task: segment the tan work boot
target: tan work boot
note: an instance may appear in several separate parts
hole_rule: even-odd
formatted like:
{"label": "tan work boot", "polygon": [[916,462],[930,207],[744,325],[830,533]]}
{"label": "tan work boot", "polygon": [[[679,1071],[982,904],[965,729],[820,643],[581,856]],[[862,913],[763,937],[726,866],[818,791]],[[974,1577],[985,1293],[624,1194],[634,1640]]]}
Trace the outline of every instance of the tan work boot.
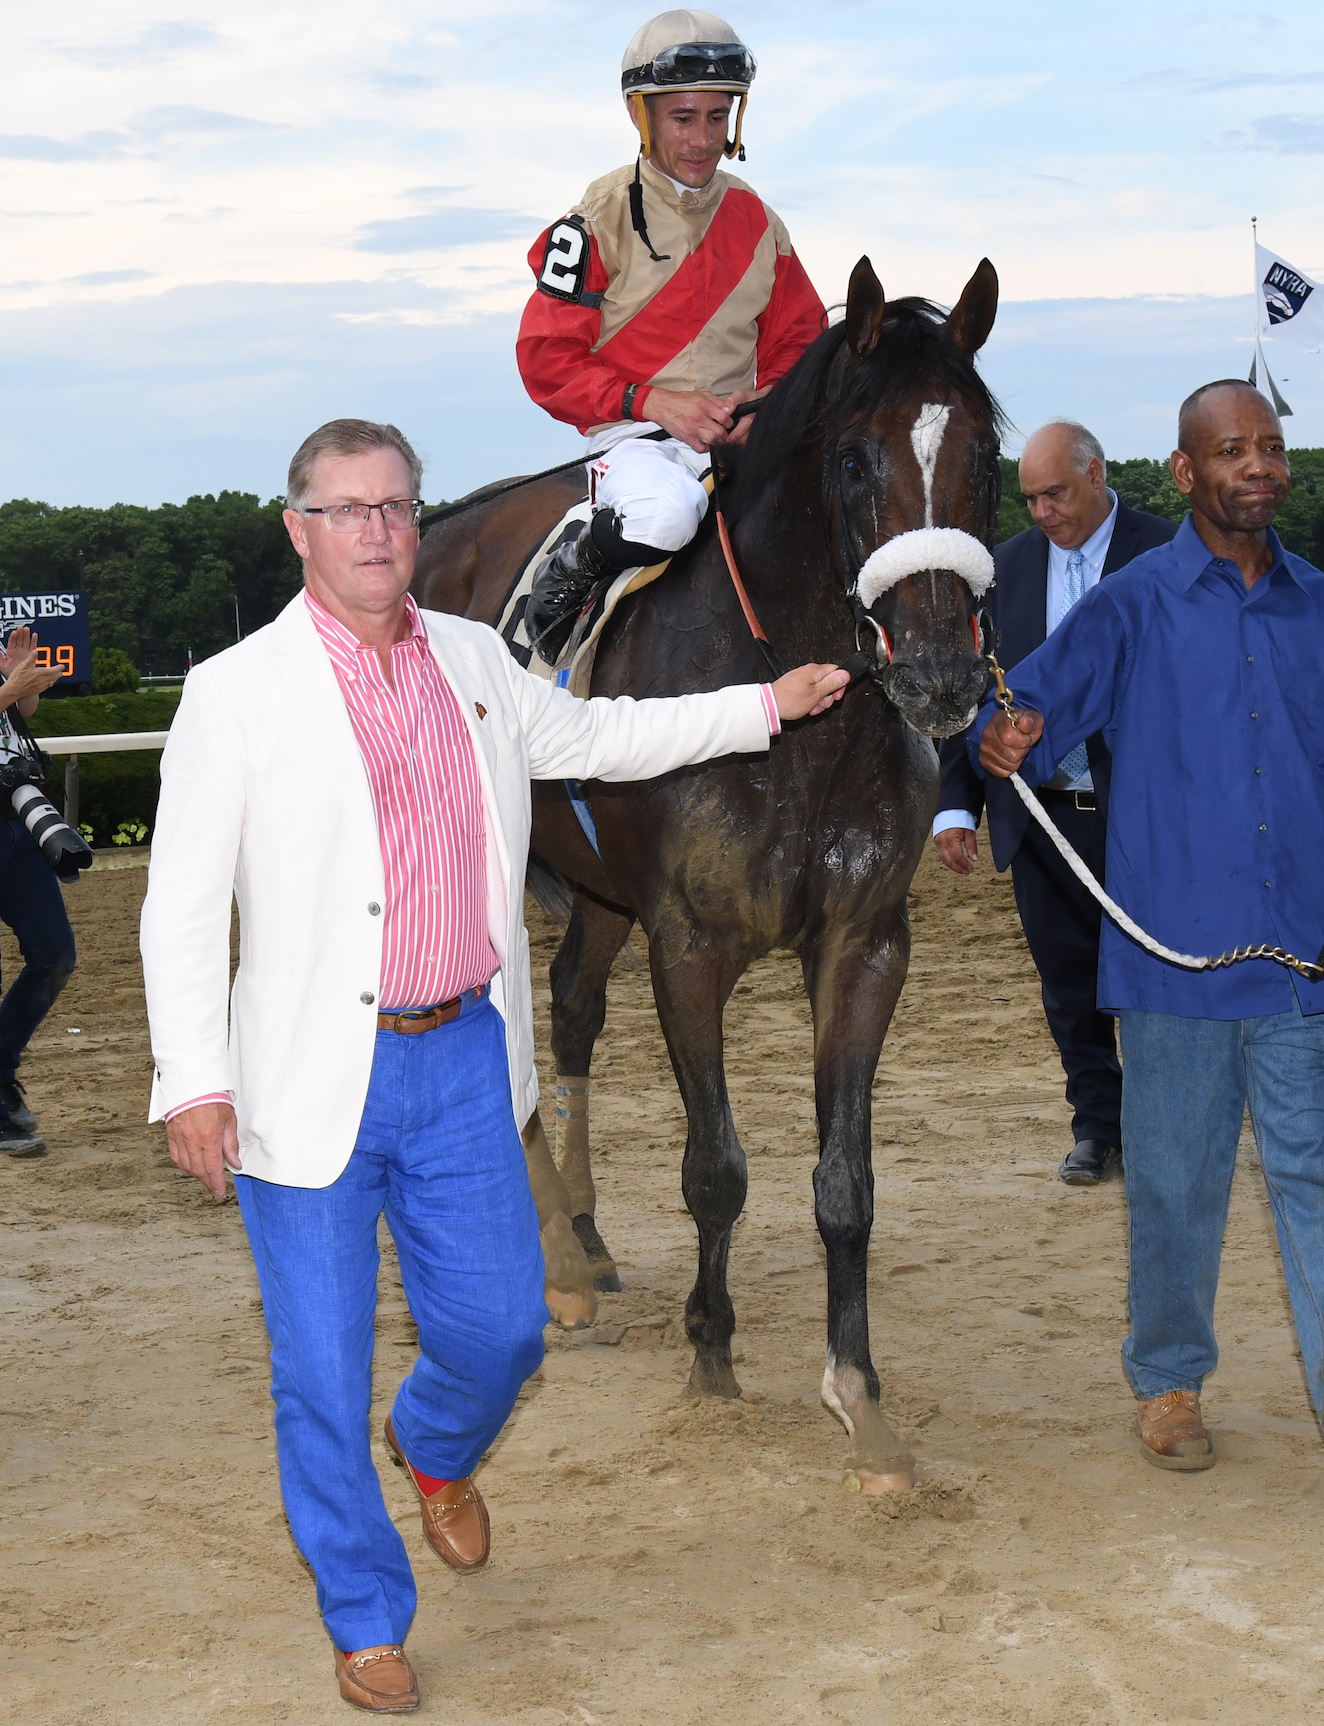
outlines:
{"label": "tan work boot", "polygon": [[384,1713],[399,1713],[417,1709],[420,1701],[417,1679],[403,1649],[397,1645],[380,1645],[347,1653],[335,1650],[336,1671],[342,1698],[362,1710]]}
{"label": "tan work boot", "polygon": [[1142,1452],[1147,1461],[1160,1468],[1182,1471],[1202,1470],[1212,1466],[1216,1459],[1211,1436],[1203,1423],[1198,1393],[1180,1388],[1137,1403]]}

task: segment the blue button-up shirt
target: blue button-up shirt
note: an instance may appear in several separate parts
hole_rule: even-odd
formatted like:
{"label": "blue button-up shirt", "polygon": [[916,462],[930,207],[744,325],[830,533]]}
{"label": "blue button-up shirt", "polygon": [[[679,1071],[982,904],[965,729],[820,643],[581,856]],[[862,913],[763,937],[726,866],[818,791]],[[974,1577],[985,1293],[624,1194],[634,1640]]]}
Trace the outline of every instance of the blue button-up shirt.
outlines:
{"label": "blue button-up shirt", "polygon": [[[1171,543],[1148,551],[1087,594],[1041,647],[1015,668],[1011,680],[1017,705],[1044,714],[1045,734],[1027,757],[1021,775],[1030,785],[1048,782],[1056,759],[1100,729],[1113,754],[1107,842],[1107,891],[1151,936],[1178,951],[1208,956],[1248,943],[1279,945],[1313,962],[1324,937],[1324,574],[1268,536],[1274,564],[1248,591],[1235,564],[1211,556],[1189,516]],[[1099,1005],[1106,1012],[1127,1009],[1224,1020],[1290,1012],[1293,987],[1304,1014],[1324,1012],[1324,989],[1271,962],[1255,960],[1212,972],[1190,972],[1150,956],[1105,917],[1100,944]],[[983,730],[997,708],[989,696],[972,727],[967,744],[976,767]]]}

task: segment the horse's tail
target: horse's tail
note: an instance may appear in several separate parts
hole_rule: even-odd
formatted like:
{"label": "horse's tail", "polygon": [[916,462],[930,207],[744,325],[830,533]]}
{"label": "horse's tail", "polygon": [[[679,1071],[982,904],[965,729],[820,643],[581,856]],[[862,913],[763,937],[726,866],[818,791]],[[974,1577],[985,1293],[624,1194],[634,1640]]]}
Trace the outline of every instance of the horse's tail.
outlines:
{"label": "horse's tail", "polygon": [[[569,922],[574,891],[573,883],[535,853],[530,851],[526,867],[526,887],[544,913],[561,929],[565,929]],[[630,970],[638,973],[643,971],[644,967],[628,938],[621,950],[620,956]]]}
{"label": "horse's tail", "polygon": [[526,868],[526,887],[545,914],[562,930],[568,925],[573,897],[573,889],[565,877],[534,853],[530,851]]}

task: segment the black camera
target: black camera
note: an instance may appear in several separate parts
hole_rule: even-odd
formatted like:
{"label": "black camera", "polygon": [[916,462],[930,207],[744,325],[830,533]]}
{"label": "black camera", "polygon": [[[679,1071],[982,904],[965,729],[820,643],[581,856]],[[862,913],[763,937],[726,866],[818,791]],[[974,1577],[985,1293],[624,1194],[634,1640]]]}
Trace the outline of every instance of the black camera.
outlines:
{"label": "black camera", "polygon": [[45,860],[61,880],[69,882],[79,880],[80,872],[93,864],[95,855],[80,835],[70,826],[40,790],[51,772],[50,758],[29,738],[19,737],[19,750],[0,759],[0,797],[8,795],[16,816],[22,820],[39,847]]}

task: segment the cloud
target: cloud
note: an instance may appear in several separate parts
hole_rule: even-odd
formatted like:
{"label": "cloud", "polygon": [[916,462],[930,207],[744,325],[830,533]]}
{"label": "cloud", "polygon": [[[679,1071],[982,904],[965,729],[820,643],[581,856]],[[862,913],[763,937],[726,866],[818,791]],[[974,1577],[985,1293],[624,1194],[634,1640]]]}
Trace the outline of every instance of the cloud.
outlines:
{"label": "cloud", "polygon": [[1241,71],[1222,73],[1198,73],[1169,68],[1164,70],[1148,72],[1122,81],[1121,87],[1159,89],[1197,95],[1219,95],[1257,89],[1281,90],[1294,87],[1324,84],[1324,71],[1293,71],[1286,68],[1269,72]]}
{"label": "cloud", "polygon": [[125,130],[93,130],[66,140],[39,134],[0,134],[0,160],[58,163],[106,161],[142,153],[142,146],[155,146],[170,140],[191,137],[234,137],[291,130],[287,126],[227,112],[180,105],[156,107],[145,112]]}
{"label": "cloud", "polygon": [[134,124],[134,131],[138,137],[153,142],[181,136],[231,136],[256,132],[286,131],[290,129],[286,124],[263,121],[238,114],[183,105],[155,107],[143,114]]}
{"label": "cloud", "polygon": [[154,23],[141,28],[136,34],[120,41],[108,43],[47,43],[47,52],[74,63],[105,70],[143,67],[191,50],[216,47],[223,40],[213,26],[195,21],[173,20]]}
{"label": "cloud", "polygon": [[64,282],[70,285],[86,287],[97,287],[145,280],[149,279],[152,273],[141,269],[119,269],[87,272],[79,275],[63,278]]}
{"label": "cloud", "polygon": [[1300,155],[1324,154],[1324,117],[1279,114],[1262,117],[1245,129],[1224,134],[1223,144],[1236,148],[1246,148],[1283,154]]}
{"label": "cloud", "polygon": [[58,163],[105,160],[124,155],[130,140],[123,132],[96,131],[82,134],[73,140],[63,140],[36,134],[0,134],[0,160]]}
{"label": "cloud", "polygon": [[415,215],[372,222],[359,229],[352,243],[356,251],[398,254],[416,253],[501,240],[527,235],[531,240],[537,228],[536,222],[515,212],[457,206],[450,206]]}

